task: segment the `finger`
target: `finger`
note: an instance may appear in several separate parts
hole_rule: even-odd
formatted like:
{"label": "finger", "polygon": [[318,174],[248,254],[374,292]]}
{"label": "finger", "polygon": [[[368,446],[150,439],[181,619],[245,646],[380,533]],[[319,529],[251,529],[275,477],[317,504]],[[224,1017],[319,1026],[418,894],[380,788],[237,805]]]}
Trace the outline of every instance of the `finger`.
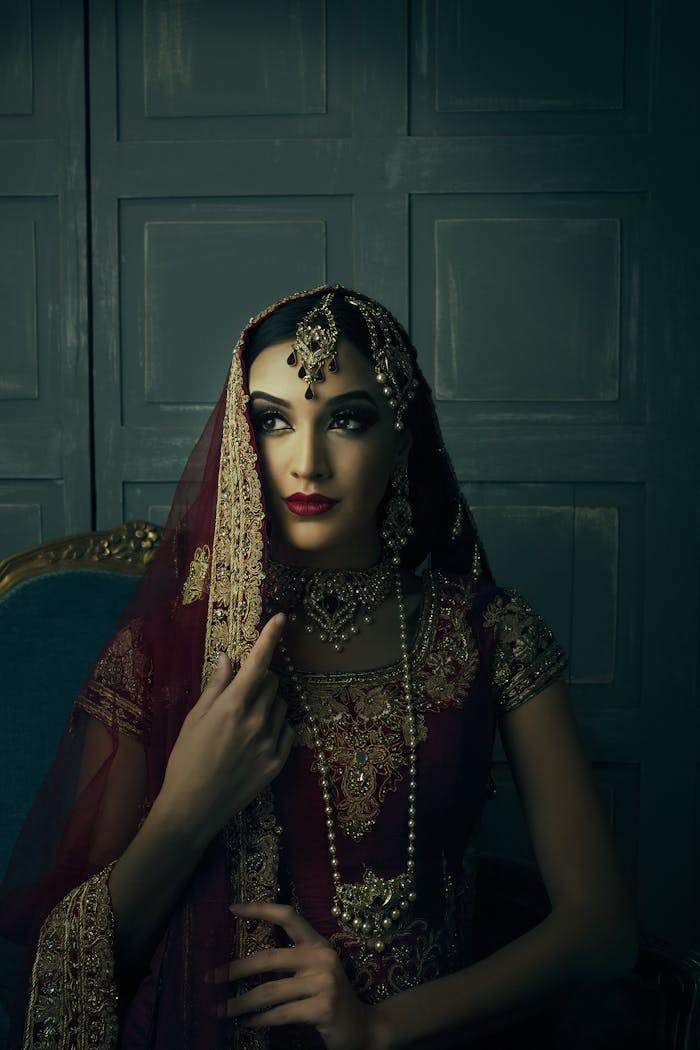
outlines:
{"label": "finger", "polygon": [[255,902],[247,903],[237,902],[229,906],[230,910],[243,918],[256,918],[281,927],[289,936],[295,944],[308,943],[326,942],[324,938],[294,909],[289,905],[267,902]]}
{"label": "finger", "polygon": [[286,624],[286,614],[279,613],[269,619],[262,629],[258,638],[249,653],[244,659],[236,676],[236,681],[246,690],[255,687],[269,667],[272,657],[279,642]]}
{"label": "finger", "polygon": [[309,944],[287,948],[262,949],[237,959],[217,970],[214,983],[228,983],[271,974],[294,974],[298,975],[304,971],[318,972],[322,970],[332,970],[337,955],[331,945]]}
{"label": "finger", "polygon": [[228,983],[248,977],[254,974],[276,972],[293,974],[297,968],[300,956],[295,948],[271,948],[260,950],[217,967],[207,975],[206,979],[216,984]]}
{"label": "finger", "polygon": [[199,717],[208,711],[216,699],[233,679],[233,675],[231,662],[226,652],[221,652],[214,669],[199,699],[191,710]]}
{"label": "finger", "polygon": [[248,1028],[275,1027],[296,1024],[302,1024],[310,1026],[316,1026],[323,1021],[327,1021],[327,1015],[318,996],[310,996],[296,1001],[284,1003],[259,1013],[241,1018],[238,1023],[242,1027]]}
{"label": "finger", "polygon": [[309,976],[299,977],[295,976],[265,982],[252,989],[227,1000],[223,1016],[231,1017],[260,1012],[281,1004],[302,999],[317,993],[319,989],[319,981],[317,977]]}

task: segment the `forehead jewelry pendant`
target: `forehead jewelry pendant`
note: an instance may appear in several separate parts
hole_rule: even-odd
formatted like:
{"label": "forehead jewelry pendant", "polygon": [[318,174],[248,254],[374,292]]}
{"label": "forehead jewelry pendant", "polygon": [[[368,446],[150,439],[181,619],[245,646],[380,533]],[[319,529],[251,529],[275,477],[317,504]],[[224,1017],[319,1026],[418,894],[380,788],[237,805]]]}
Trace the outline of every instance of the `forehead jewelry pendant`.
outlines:
{"label": "forehead jewelry pendant", "polygon": [[336,346],[338,339],[338,326],[329,306],[334,293],[330,292],[311,310],[302,319],[297,327],[296,338],[286,362],[291,366],[299,366],[298,376],[307,383],[305,398],[309,400],[315,398],[311,384],[325,380],[324,369],[327,365],[329,372],[338,371]]}

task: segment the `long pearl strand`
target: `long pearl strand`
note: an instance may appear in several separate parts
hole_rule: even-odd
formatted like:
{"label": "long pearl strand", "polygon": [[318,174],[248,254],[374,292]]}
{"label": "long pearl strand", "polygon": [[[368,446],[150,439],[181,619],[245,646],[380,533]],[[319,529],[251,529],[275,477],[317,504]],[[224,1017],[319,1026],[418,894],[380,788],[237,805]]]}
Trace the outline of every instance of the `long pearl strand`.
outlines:
{"label": "long pearl strand", "polygon": [[415,885],[416,796],[417,790],[417,747],[416,724],[411,682],[405,608],[399,568],[395,570],[396,592],[399,616],[402,677],[406,703],[406,716],[409,751],[408,840],[406,871],[388,879],[380,877],[370,869],[366,869],[362,883],[343,883],[340,874],[328,765],[320,728],[284,643],[279,644],[291,680],[297,692],[308,723],[316,753],[325,815],[329,854],[335,897],[332,913],[342,927],[378,952],[383,952],[386,940],[397,935],[408,920],[412,904],[416,899]]}

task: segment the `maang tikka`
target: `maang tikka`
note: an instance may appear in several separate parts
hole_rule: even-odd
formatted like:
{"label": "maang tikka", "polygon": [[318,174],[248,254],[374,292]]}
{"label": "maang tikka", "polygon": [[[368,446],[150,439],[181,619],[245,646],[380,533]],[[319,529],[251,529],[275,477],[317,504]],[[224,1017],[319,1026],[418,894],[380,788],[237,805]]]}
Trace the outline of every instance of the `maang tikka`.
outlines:
{"label": "maang tikka", "polygon": [[[379,304],[347,295],[346,301],[362,313],[370,338],[370,347],[376,378],[395,413],[395,426],[397,430],[403,429],[403,419],[418,384],[414,376],[412,363],[405,339],[391,315]],[[306,399],[314,398],[313,384],[324,380],[326,366],[330,373],[338,371],[337,346],[339,335],[338,325],[331,309],[334,291],[330,291],[304,316],[297,326],[296,337],[286,363],[298,368],[298,376],[307,384]]]}
{"label": "maang tikka", "polygon": [[305,397],[310,400],[314,398],[312,383],[325,380],[324,369],[327,363],[329,372],[337,372],[337,345],[339,334],[336,321],[329,307],[334,293],[330,292],[303,317],[296,330],[296,338],[287,361],[288,365],[296,367],[300,362],[298,376],[308,384]]}

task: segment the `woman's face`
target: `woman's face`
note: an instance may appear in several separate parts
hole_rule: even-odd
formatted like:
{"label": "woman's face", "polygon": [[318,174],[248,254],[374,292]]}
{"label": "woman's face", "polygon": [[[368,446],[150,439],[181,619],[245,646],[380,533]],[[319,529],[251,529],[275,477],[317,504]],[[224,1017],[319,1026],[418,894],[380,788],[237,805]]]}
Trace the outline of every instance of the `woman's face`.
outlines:
{"label": "woman's face", "polygon": [[[332,374],[325,368],[325,381],[313,383],[314,400],[305,399],[307,384],[298,377],[298,369],[287,364],[293,339],[268,346],[257,356],[249,370],[250,410],[260,458],[267,509],[271,524],[271,553],[282,562],[330,568],[364,567],[377,561],[381,552],[376,513],[396,465],[406,459],[410,440],[407,433],[394,428],[394,415],[367,359],[350,341],[341,338],[338,344],[338,370]],[[328,502],[305,502],[302,497],[324,497]]]}

